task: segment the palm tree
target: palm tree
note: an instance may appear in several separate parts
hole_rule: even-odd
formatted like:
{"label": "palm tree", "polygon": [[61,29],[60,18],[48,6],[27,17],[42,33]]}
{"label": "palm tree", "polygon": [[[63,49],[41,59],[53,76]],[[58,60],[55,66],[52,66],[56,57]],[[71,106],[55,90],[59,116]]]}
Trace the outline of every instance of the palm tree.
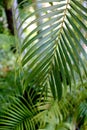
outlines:
{"label": "palm tree", "polygon": [[[15,31],[18,53],[17,61],[16,68],[17,66],[16,73],[16,79],[19,79],[21,88],[21,94],[19,93],[13,96],[12,97],[11,102],[6,108],[2,110],[0,120],[0,130],[42,130],[75,130],[78,125],[78,120],[77,115],[75,119],[73,124],[68,117],[73,118],[73,114],[74,110],[73,104],[70,105],[70,101],[77,103],[76,99],[71,96],[79,95],[74,90],[80,80],[80,84],[84,85],[85,83],[87,86],[87,80],[86,82],[87,74],[86,63],[87,55],[79,41],[83,41],[84,44],[87,45],[87,41],[85,36],[81,32],[81,27],[86,34],[87,28],[86,24],[87,18],[87,8],[82,5],[79,0],[47,0],[41,1],[43,0],[38,0],[38,3],[41,4],[41,8],[33,9],[37,3],[27,2],[27,6],[28,10],[26,17],[20,22],[18,22],[21,16],[21,12],[16,17],[16,12],[21,5],[25,5],[25,1],[20,3],[18,7],[14,8],[14,1],[13,4],[13,15]],[[86,110],[87,106],[86,99],[85,95],[83,104],[80,107],[79,104],[74,108],[78,109],[84,113],[87,113]],[[83,117],[85,121],[83,123],[85,127],[87,116]],[[78,91],[83,94],[83,91]],[[40,13],[39,17],[36,16]],[[80,57],[82,53],[83,57]],[[68,93],[69,97],[66,97]],[[21,27],[22,30],[20,34]],[[70,108],[69,112],[67,110]],[[81,99],[78,101],[82,101]],[[39,22],[39,27],[38,25]]]}

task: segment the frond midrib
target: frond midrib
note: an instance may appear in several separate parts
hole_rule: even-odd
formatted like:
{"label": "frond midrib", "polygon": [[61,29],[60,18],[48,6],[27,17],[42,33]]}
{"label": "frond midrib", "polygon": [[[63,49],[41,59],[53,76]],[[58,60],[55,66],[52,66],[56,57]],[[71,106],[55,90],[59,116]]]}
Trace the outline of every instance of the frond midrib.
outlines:
{"label": "frond midrib", "polygon": [[58,45],[58,41],[60,40],[61,34],[63,30],[63,26],[65,21],[68,9],[68,5],[70,4],[70,0],[67,0],[66,7],[64,11],[63,19],[61,25],[59,33],[56,41],[55,42],[56,45],[55,46],[52,59],[51,58],[51,62],[48,74],[46,81],[46,84],[49,80],[50,76],[52,72],[52,69],[54,64],[54,60],[56,53],[56,52]]}

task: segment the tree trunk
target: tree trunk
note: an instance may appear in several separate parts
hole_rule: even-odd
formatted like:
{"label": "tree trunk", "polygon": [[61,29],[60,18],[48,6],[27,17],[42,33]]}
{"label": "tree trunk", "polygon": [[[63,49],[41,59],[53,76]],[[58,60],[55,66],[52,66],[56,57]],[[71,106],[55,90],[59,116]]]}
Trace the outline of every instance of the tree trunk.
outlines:
{"label": "tree trunk", "polygon": [[3,2],[5,10],[7,20],[8,28],[11,34],[14,35],[14,31],[13,20],[12,11],[12,7],[11,0],[10,1],[8,0],[3,0]]}

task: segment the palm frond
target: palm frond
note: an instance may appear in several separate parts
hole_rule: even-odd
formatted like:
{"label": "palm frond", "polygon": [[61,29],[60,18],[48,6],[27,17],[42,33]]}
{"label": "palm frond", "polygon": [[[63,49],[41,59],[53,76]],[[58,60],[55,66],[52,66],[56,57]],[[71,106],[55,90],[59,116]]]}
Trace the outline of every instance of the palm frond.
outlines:
{"label": "palm frond", "polygon": [[76,121],[76,126],[80,128],[84,126],[84,125],[87,121],[87,102],[85,101],[81,103],[78,107],[76,113],[79,113],[75,115]]}
{"label": "palm frond", "polygon": [[[62,126],[62,122],[63,118],[62,115],[61,110],[58,106],[58,103],[56,102],[55,101],[54,106],[50,106],[53,104],[47,104],[45,105],[39,102],[39,104],[32,105],[28,102],[22,97],[19,98],[14,98],[12,99],[13,101],[10,106],[2,111],[2,113],[0,113],[0,130],[11,130],[9,129],[14,130],[25,130],[23,129],[29,130],[33,129],[34,130],[45,127],[46,129],[52,125],[54,126],[54,129],[57,124],[59,128],[60,128],[64,126],[64,128],[68,128],[67,124],[69,123],[64,123]],[[50,121],[53,121],[53,124],[50,124]],[[65,104],[64,106],[64,110],[66,108]],[[59,125],[59,122],[61,122],[61,125]],[[64,113],[66,113],[65,111]],[[56,108],[58,109],[55,109]],[[50,125],[47,125],[48,124]]]}
{"label": "palm frond", "polygon": [[24,129],[28,130],[32,129],[35,130],[35,125],[36,123],[34,119],[33,118],[36,114],[34,113],[37,113],[36,108],[32,108],[32,106],[30,106],[28,102],[23,98],[17,99],[19,98],[15,98],[14,97],[13,102],[8,108],[9,109],[3,110],[3,111],[0,117],[0,130],[6,130],[4,129],[9,130],[7,129],[11,130],[9,129],[14,130],[14,129],[17,130],[24,130]]}
{"label": "palm frond", "polygon": [[[71,92],[73,93],[67,93],[67,95],[63,97],[62,98],[59,102],[54,100],[49,91],[49,95],[47,99],[45,101],[44,98],[41,100],[36,100],[36,101],[33,105],[33,98],[35,94],[32,94],[30,90],[29,90],[30,92],[28,96],[30,97],[26,98],[26,96],[22,97],[18,97],[14,98],[14,96],[12,101],[13,101],[8,108],[7,108],[1,113],[0,118],[0,130],[5,130],[3,129],[9,130],[7,129],[15,130],[13,129],[17,130],[26,129],[24,130],[31,129],[36,130],[36,128],[40,130],[46,130],[50,129],[54,130],[58,129],[65,130],[72,130],[73,127],[76,127],[76,123],[78,125],[80,122],[81,126],[82,127],[86,127],[87,115],[87,105],[86,101],[87,95],[86,97],[87,90],[85,89],[80,88],[81,90],[76,89],[78,90]],[[26,91],[28,91],[27,89]],[[74,119],[74,123],[73,121]],[[83,94],[84,93],[86,94]],[[80,98],[77,98],[78,97]]]}
{"label": "palm frond", "polygon": [[[86,15],[87,9],[77,0],[67,0],[60,1],[54,0],[43,0],[45,1],[40,0],[39,2],[42,6],[36,10],[32,9],[31,13],[25,17],[17,28],[17,32],[19,32],[22,27],[23,29],[20,35],[25,37],[22,40],[20,49],[20,53],[19,62],[20,60],[24,71],[24,73],[28,71],[26,80],[29,84],[33,79],[35,84],[37,80],[39,85],[43,86],[43,88],[51,88],[52,92],[54,98],[60,100],[62,95],[63,89],[67,90],[67,76],[68,78],[69,86],[71,87],[74,80],[75,83],[75,70],[79,75],[82,82],[83,82],[81,71],[79,65],[81,65],[87,77],[87,70],[85,65],[83,62],[82,58],[80,56],[81,51],[82,53],[87,60],[87,55],[82,46],[81,41],[86,45],[87,45],[87,41],[85,36],[84,35],[81,31],[81,27],[83,29],[85,34],[87,31],[87,27],[84,23],[87,19],[87,13]],[[16,19],[15,14],[17,8],[13,8],[14,12],[14,24],[16,25],[20,15],[19,15]],[[36,3],[32,3],[34,4],[29,4],[29,8],[33,7],[34,8]],[[28,21],[27,25],[23,28],[24,25],[27,21]],[[46,6],[44,5],[50,2],[53,4],[49,4]],[[28,32],[26,36],[25,34],[25,30],[26,32],[28,28]],[[39,16],[38,18],[38,14],[42,14]],[[60,75],[60,70],[61,71],[61,77]],[[62,76],[62,81],[61,83],[61,78]],[[42,23],[40,21],[41,19]],[[39,25],[37,24],[40,23]]]}

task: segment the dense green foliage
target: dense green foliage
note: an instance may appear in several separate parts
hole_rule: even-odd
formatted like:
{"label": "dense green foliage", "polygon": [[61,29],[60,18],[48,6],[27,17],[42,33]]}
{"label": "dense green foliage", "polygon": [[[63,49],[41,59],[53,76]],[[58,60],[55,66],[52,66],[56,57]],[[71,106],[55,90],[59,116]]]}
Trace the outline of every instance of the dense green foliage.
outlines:
{"label": "dense green foliage", "polygon": [[[85,50],[84,51],[84,46],[87,47],[87,7],[84,6],[80,0],[52,0],[24,1],[19,1],[19,5],[15,6],[15,0],[14,0],[11,8],[13,12],[13,16],[14,26],[15,35],[11,34],[11,30],[7,26],[3,26],[3,20],[0,26],[1,30],[0,39],[0,130],[76,130],[78,129],[83,130],[87,130],[87,66],[87,54]],[[3,3],[0,4],[3,9],[5,16],[1,12],[0,16],[6,18],[5,9],[4,11]]]}

